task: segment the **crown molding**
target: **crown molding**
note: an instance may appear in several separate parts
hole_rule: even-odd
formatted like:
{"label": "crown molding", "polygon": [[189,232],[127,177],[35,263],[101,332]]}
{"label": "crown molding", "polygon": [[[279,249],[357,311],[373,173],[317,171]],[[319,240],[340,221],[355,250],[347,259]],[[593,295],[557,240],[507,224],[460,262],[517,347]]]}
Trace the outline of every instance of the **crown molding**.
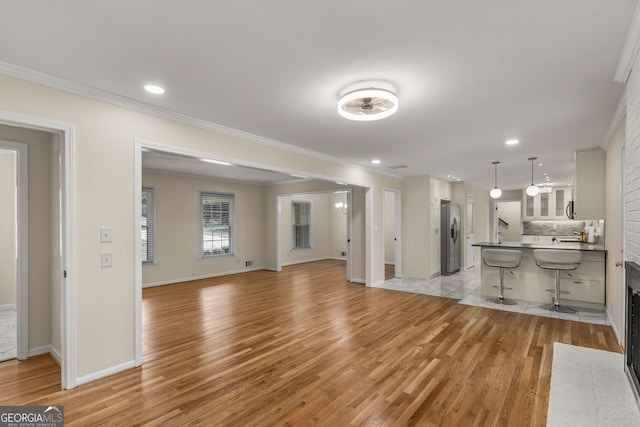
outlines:
{"label": "crown molding", "polygon": [[601,146],[605,151],[608,146],[613,139],[626,114],[626,103],[627,91],[626,86],[620,99],[614,116],[609,126],[601,144]]}
{"label": "crown molding", "polygon": [[633,65],[640,49],[640,4],[637,3],[633,16],[630,27],[628,31],[624,46],[614,76],[614,80],[621,83],[626,83],[631,73]]}
{"label": "crown molding", "polygon": [[356,167],[367,170],[369,172],[397,179],[404,180],[403,176],[387,171],[374,168],[367,165],[347,161],[337,157],[278,141],[225,126],[145,103],[126,97],[81,84],[16,65],[0,61],[0,74],[72,93],[95,100],[112,104],[136,111],[211,131],[228,136],[245,140],[321,160],[329,161],[351,167]]}

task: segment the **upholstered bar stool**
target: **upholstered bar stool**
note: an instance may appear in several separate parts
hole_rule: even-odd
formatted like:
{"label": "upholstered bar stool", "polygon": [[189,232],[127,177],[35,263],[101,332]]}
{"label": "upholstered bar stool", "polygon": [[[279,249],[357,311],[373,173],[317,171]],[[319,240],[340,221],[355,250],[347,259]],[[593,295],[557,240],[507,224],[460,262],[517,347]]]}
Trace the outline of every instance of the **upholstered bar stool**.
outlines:
{"label": "upholstered bar stool", "polygon": [[552,304],[543,304],[541,308],[552,311],[567,313],[574,313],[577,311],[569,307],[560,305],[560,294],[568,294],[569,292],[560,290],[560,279],[559,275],[560,271],[569,271],[576,270],[580,265],[582,255],[582,251],[574,250],[535,249],[533,253],[535,260],[537,266],[543,269],[552,270],[555,272],[555,284],[554,289],[550,289],[546,290],[553,293],[553,300]]}
{"label": "upholstered bar stool", "polygon": [[522,256],[522,252],[518,250],[502,249],[498,249],[482,248],[482,259],[484,264],[489,267],[500,268],[500,281],[498,286],[499,294],[498,298],[491,298],[490,301],[505,305],[514,305],[518,303],[516,301],[504,298],[504,290],[509,288],[505,288],[504,283],[504,269],[511,269],[519,267]]}

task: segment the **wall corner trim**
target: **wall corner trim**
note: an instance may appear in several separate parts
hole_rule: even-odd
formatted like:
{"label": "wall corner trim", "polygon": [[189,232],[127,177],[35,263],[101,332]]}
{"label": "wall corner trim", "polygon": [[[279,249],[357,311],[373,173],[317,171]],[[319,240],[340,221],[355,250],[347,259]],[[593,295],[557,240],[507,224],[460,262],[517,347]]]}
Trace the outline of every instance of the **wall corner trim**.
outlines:
{"label": "wall corner trim", "polygon": [[640,2],[636,6],[621,55],[614,76],[614,81],[622,83],[626,83],[631,73],[633,65],[640,49]]}
{"label": "wall corner trim", "polygon": [[626,114],[627,93],[626,86],[620,99],[614,116],[609,126],[601,144],[601,148],[602,148],[606,151],[608,146],[613,139]]}

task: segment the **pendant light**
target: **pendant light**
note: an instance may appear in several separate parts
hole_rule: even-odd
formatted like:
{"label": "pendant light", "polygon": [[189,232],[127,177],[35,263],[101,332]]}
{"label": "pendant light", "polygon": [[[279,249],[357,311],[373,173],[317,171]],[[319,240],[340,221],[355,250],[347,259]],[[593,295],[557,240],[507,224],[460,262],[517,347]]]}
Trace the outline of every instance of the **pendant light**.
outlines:
{"label": "pendant light", "polygon": [[533,162],[538,158],[536,157],[531,157],[527,159],[532,162],[531,163],[531,185],[526,188],[526,192],[529,196],[533,197],[539,194],[540,190],[539,187],[534,184],[533,173],[534,175],[534,164]]}
{"label": "pendant light", "polygon": [[495,183],[494,187],[490,192],[490,194],[491,198],[495,199],[499,198],[502,194],[502,190],[498,188],[497,183],[497,165],[501,163],[499,161],[495,161],[491,163],[494,165],[495,169]]}

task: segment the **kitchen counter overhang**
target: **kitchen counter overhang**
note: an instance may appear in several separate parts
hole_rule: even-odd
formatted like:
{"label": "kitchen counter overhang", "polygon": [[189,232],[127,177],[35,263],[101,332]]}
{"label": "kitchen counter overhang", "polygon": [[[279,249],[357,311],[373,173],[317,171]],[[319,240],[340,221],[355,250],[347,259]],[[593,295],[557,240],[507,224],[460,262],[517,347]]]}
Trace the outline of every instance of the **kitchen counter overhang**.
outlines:
{"label": "kitchen counter overhang", "polygon": [[493,242],[478,242],[480,243],[475,243],[471,246],[512,249],[550,249],[573,250],[587,251],[606,252],[604,245],[598,244],[592,244],[576,242],[561,242],[549,244],[541,243],[502,242],[502,243]]}
{"label": "kitchen counter overhang", "polygon": [[[512,274],[505,274],[505,286],[513,288],[505,292],[505,297],[525,301],[540,303],[551,303],[551,295],[547,290],[553,288],[555,277],[553,271],[543,269],[538,267],[533,256],[533,249],[581,250],[582,254],[582,260],[578,270],[561,272],[560,277],[561,290],[570,292],[561,298],[569,305],[591,308],[600,307],[605,304],[605,276],[606,252],[604,245],[579,243],[580,242],[546,244],[539,243],[503,242],[480,242],[472,245],[483,248],[495,248],[521,250],[523,255],[520,267],[511,270]],[[482,297],[497,297],[497,290],[495,286],[499,281],[499,269],[486,266],[480,259],[482,276],[481,291]]]}

